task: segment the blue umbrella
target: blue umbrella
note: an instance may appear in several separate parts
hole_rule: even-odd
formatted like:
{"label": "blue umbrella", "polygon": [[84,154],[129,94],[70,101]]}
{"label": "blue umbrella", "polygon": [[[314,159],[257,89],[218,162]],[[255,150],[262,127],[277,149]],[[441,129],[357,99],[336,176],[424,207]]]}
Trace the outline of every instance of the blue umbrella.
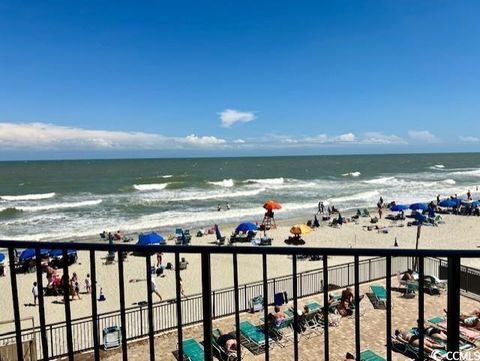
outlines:
{"label": "blue umbrella", "polygon": [[471,204],[472,207],[480,207],[480,200],[476,201],[473,201]]}
{"label": "blue umbrella", "polygon": [[415,204],[411,204],[409,208],[413,210],[424,210],[428,209],[428,205],[425,203],[413,203]]}
{"label": "blue umbrella", "polygon": [[[63,250],[59,249],[53,249],[49,251],[50,256],[53,257],[59,257],[63,256]],[[67,250],[67,255],[69,256],[78,254],[77,253],[77,251],[75,250]]]}
{"label": "blue umbrella", "polygon": [[393,206],[389,209],[394,212],[398,212],[403,211],[409,209],[409,206],[407,205],[397,204]]}
{"label": "blue umbrella", "polygon": [[[20,255],[19,259],[21,263],[22,262],[28,261],[34,258],[35,258],[35,253],[36,255],[35,249],[25,249]],[[47,249],[40,249],[40,252],[41,256],[45,256],[49,254],[49,250]]]}
{"label": "blue umbrella", "polygon": [[450,208],[457,207],[460,205],[461,201],[462,200],[456,199],[446,199],[444,200],[440,201],[438,205],[442,207]]}
{"label": "blue umbrella", "polygon": [[256,224],[249,222],[245,222],[247,223],[242,223],[237,226],[236,230],[237,234],[239,232],[243,232],[256,231],[258,228]]}
{"label": "blue umbrella", "polygon": [[0,253],[0,263],[2,263],[5,259],[5,255],[2,253]]}
{"label": "blue umbrella", "polygon": [[165,239],[160,235],[154,232],[150,232],[152,233],[141,234],[139,235],[139,239],[137,243],[139,245],[146,245],[161,244],[165,244]]}

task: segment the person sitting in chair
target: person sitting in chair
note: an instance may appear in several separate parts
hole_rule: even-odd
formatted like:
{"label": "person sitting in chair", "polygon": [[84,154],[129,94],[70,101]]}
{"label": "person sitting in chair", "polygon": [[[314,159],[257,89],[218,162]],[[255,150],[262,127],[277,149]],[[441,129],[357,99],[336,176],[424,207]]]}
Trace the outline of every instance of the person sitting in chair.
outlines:
{"label": "person sitting in chair", "polygon": [[233,335],[229,334],[223,334],[220,330],[220,335],[217,340],[218,345],[224,349],[226,353],[228,353],[237,351],[237,343],[236,339]]}

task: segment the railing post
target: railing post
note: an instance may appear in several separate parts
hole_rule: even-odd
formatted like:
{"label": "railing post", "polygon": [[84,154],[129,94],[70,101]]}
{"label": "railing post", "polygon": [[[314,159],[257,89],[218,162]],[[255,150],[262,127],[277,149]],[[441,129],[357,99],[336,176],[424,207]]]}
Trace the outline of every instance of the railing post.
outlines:
{"label": "railing post", "polygon": [[127,338],[126,329],[125,306],[125,296],[124,275],[123,254],[122,250],[117,252],[118,260],[119,286],[120,308],[121,329],[122,341],[122,353],[123,361],[128,361],[128,353]]}
{"label": "railing post", "polygon": [[68,252],[66,248],[63,251],[62,261],[63,265],[63,289],[64,295],[65,315],[67,339],[67,348],[69,361],[73,361],[74,359],[73,341],[73,337],[71,325],[71,319],[70,296],[70,282],[68,268]]}
{"label": "railing post", "polygon": [[418,284],[419,288],[418,307],[419,305],[418,312],[418,319],[419,341],[419,359],[423,359],[424,351],[424,336],[425,331],[424,322],[424,258],[419,256],[417,260],[418,264],[418,269],[419,275]]}
{"label": "railing post", "polygon": [[211,290],[211,275],[210,258],[210,254],[205,252],[201,254],[202,280],[202,288],[203,310],[203,324],[204,346],[205,360],[212,360],[213,355],[212,350],[212,319],[211,317],[212,313]]}
{"label": "railing post", "polygon": [[[237,360],[242,360],[241,353],[241,349],[240,324],[239,305],[239,301],[238,278],[238,264],[237,253],[233,253],[233,264],[234,286],[235,308],[235,332],[237,344],[240,347],[237,347]],[[182,358],[179,359],[182,360]]]}
{"label": "railing post", "polygon": [[448,351],[455,352],[459,350],[459,326],[460,304],[460,257],[456,256],[448,256],[448,271],[447,304],[447,337]]}
{"label": "railing post", "polygon": [[23,349],[21,331],[21,326],[20,313],[18,299],[18,291],[16,275],[15,264],[15,259],[14,250],[11,246],[8,249],[9,259],[10,275],[12,291],[13,307],[14,311],[15,329],[17,356],[18,361],[23,361]]}
{"label": "railing post", "polygon": [[387,361],[392,361],[392,333],[391,335],[392,327],[392,307],[391,290],[391,286],[392,260],[391,256],[386,256],[386,289],[387,293],[386,312],[386,335],[387,341],[386,339],[387,351]]}
{"label": "railing post", "polygon": [[298,313],[297,290],[297,256],[292,254],[293,281],[293,287],[294,309],[294,360],[296,361],[299,359],[298,340],[298,333],[297,335],[298,327]]}
{"label": "railing post", "polygon": [[329,309],[328,304],[329,306],[328,283],[328,265],[327,256],[325,253],[322,258],[323,262],[323,307],[324,329],[324,360],[329,361]]}
{"label": "railing post", "polygon": [[147,288],[147,298],[148,304],[147,308],[148,316],[148,324],[149,346],[149,357],[150,361],[155,361],[155,355],[154,332],[153,312],[153,308],[152,291],[153,293],[152,284],[152,278],[153,276],[151,270],[151,256],[148,252],[146,255],[146,266]]}
{"label": "railing post", "polygon": [[42,354],[42,358],[48,360],[49,356],[47,339],[46,332],[45,312],[44,305],[44,298],[43,277],[43,272],[41,262],[41,255],[40,248],[35,249],[36,265],[37,284],[38,294],[39,308],[40,328],[41,334]]}
{"label": "railing post", "polygon": [[96,272],[95,251],[90,249],[90,266],[91,288],[91,297],[92,319],[93,337],[94,353],[94,357],[95,361],[100,361],[99,342],[98,322],[97,301],[97,295]]}
{"label": "railing post", "polygon": [[212,292],[212,314],[214,319],[215,319],[216,311],[216,294],[214,289]]}
{"label": "railing post", "polygon": [[269,324],[268,319],[268,301],[267,268],[267,257],[264,252],[262,255],[263,287],[263,293],[264,301],[263,305],[264,309],[264,323],[265,345],[265,361],[269,361],[269,332],[268,328]]}
{"label": "railing post", "polygon": [[361,331],[360,330],[360,298],[359,275],[359,257],[357,254],[354,258],[354,266],[355,298],[354,297],[355,303],[355,342],[356,360],[360,360],[361,341],[360,336]]}
{"label": "railing post", "polygon": [[184,360],[183,353],[183,337],[182,314],[181,290],[182,285],[180,278],[181,278],[180,273],[180,256],[177,251],[175,254],[175,265],[176,287],[176,305],[177,327],[178,349],[178,360]]}

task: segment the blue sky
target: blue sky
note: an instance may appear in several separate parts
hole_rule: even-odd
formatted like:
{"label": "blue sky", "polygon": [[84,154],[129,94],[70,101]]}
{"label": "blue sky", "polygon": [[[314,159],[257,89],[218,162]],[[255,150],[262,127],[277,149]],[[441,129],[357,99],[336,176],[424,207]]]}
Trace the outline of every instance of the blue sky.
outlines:
{"label": "blue sky", "polygon": [[480,29],[478,1],[289,1],[221,1],[90,2],[27,2],[5,1],[0,4],[0,159],[35,158],[138,156],[367,153],[423,151],[480,151]]}

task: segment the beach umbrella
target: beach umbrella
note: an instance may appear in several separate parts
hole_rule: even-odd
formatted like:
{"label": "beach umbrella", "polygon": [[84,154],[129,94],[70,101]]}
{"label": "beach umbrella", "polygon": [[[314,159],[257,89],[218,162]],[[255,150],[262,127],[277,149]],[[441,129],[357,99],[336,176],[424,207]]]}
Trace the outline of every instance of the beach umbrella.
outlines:
{"label": "beach umbrella", "polygon": [[[30,260],[34,258],[36,254],[35,249],[31,248],[33,249],[26,249],[21,253],[19,258],[20,262],[24,262]],[[40,252],[41,256],[45,256],[49,254],[49,250],[47,249],[41,249]]]}
{"label": "beach umbrella", "polygon": [[[50,257],[62,257],[63,255],[63,250],[61,249],[53,249],[49,250]],[[77,253],[77,251],[75,250],[67,250],[67,256],[76,255]]]}
{"label": "beach umbrella", "polygon": [[263,206],[263,208],[264,208],[268,210],[277,210],[282,208],[282,205],[279,203],[273,200],[267,200]]}
{"label": "beach umbrella", "polygon": [[312,229],[308,226],[304,224],[297,224],[293,226],[292,227],[289,232],[295,235],[306,234],[310,232],[311,232]]}
{"label": "beach umbrella", "polygon": [[236,228],[236,231],[237,233],[242,232],[256,231],[258,228],[256,224],[249,222],[239,224]]}
{"label": "beach umbrella", "polygon": [[413,210],[424,210],[428,209],[428,205],[425,203],[413,203],[415,204],[411,204],[409,208]]}
{"label": "beach umbrella", "polygon": [[409,206],[407,205],[397,204],[393,206],[389,209],[394,212],[398,212],[403,211],[409,209]]}
{"label": "beach umbrella", "polygon": [[472,207],[480,207],[480,200],[476,201],[473,201],[471,204]]}
{"label": "beach umbrella", "polygon": [[139,239],[137,243],[139,245],[148,245],[159,244],[163,244],[165,243],[165,239],[160,235],[154,232],[150,232],[152,233],[141,234],[139,235]]}
{"label": "beach umbrella", "polygon": [[449,208],[457,207],[461,204],[461,200],[457,199],[445,199],[445,200],[440,201],[438,205],[442,207]]}
{"label": "beach umbrella", "polygon": [[0,263],[3,263],[5,259],[5,255],[2,253],[0,253]]}

